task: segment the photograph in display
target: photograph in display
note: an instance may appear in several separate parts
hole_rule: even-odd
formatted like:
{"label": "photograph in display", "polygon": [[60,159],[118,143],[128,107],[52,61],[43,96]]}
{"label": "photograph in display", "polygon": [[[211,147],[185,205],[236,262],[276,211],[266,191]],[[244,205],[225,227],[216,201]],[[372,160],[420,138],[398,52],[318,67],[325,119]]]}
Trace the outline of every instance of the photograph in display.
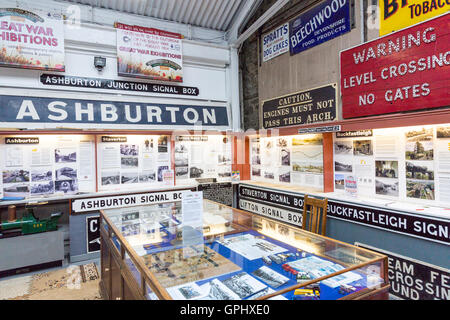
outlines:
{"label": "photograph in display", "polygon": [[189,153],[189,148],[187,144],[183,143],[176,143],[175,148],[175,154],[180,153]]}
{"label": "photograph in display", "polygon": [[321,134],[316,134],[318,135],[309,135],[294,137],[292,140],[292,146],[296,146],[315,145],[323,145],[323,138]]}
{"label": "photograph in display", "polygon": [[31,172],[31,180],[32,182],[45,181],[49,181],[53,180],[53,170],[50,168],[33,168]]}
{"label": "photograph in display", "polygon": [[349,160],[345,159],[339,159],[339,161],[335,161],[335,171],[340,172],[352,172],[353,168],[352,162]]}
{"label": "photograph in display", "polygon": [[70,167],[65,166],[55,170],[56,180],[70,180],[77,179],[77,169]]}
{"label": "photograph in display", "polygon": [[373,150],[372,141],[370,140],[354,140],[353,143],[353,154],[356,156],[369,156],[373,155]]}
{"label": "photograph in display", "polygon": [[168,170],[169,170],[169,167],[167,166],[159,166],[158,169],[158,173],[157,171],[158,177],[158,181],[161,182],[163,181],[163,173]]}
{"label": "photograph in display", "polygon": [[120,146],[120,152],[121,156],[139,156],[139,147],[138,145],[122,144]]}
{"label": "photograph in display", "polygon": [[270,180],[274,179],[275,175],[273,171],[264,171],[264,178],[267,179],[272,179]]}
{"label": "photograph in display", "polygon": [[137,172],[122,172],[121,177],[121,184],[128,184],[139,183],[139,177]]}
{"label": "photograph in display", "polygon": [[260,165],[261,163],[261,158],[260,154],[254,154],[256,153],[252,154],[252,165]]}
{"label": "photograph in display", "polygon": [[416,162],[406,161],[406,178],[408,179],[423,180],[434,180],[434,177],[433,162],[420,161]]}
{"label": "photograph in display", "polygon": [[290,172],[290,168],[280,168],[278,172],[279,182],[290,183],[291,179]]}
{"label": "photograph in display", "polygon": [[55,192],[62,192],[66,194],[71,193],[77,193],[78,191],[78,184],[77,180],[61,180],[59,181],[55,181]]}
{"label": "photograph in display", "polygon": [[189,175],[191,179],[196,178],[201,178],[203,176],[204,170],[195,166],[191,166],[189,171],[190,171]]}
{"label": "photograph in display", "polygon": [[158,141],[158,152],[161,153],[167,153],[168,151],[168,145],[169,139],[168,141],[168,136],[164,135],[163,136],[159,136]]}
{"label": "photograph in display", "polygon": [[189,154],[187,153],[175,153],[174,161],[175,163],[175,167],[184,167],[189,165]]}
{"label": "photograph in display", "polygon": [[153,170],[149,171],[143,171],[139,173],[139,182],[142,183],[148,183],[155,182],[156,180],[156,172]]}
{"label": "photograph in display", "polygon": [[120,184],[120,172],[118,171],[102,171],[101,176],[101,184],[104,185],[116,185]]}
{"label": "photograph in display", "polygon": [[408,198],[413,198],[427,200],[435,200],[435,186],[434,181],[414,180],[407,180],[406,183],[406,194]]}
{"label": "photograph in display", "polygon": [[375,161],[375,175],[376,177],[387,178],[397,178],[399,177],[398,170],[398,161],[377,161],[379,160]]}
{"label": "photograph in display", "polygon": [[139,164],[139,162],[138,157],[121,157],[121,166],[123,169],[132,168],[138,168]]}
{"label": "photograph in display", "polygon": [[205,294],[198,285],[194,282],[190,282],[190,283],[183,284],[179,286],[168,288],[167,290],[174,300],[187,300],[198,299],[203,296],[205,295]]}
{"label": "photograph in display", "polygon": [[250,260],[260,259],[264,256],[267,256],[273,254],[278,254],[287,250],[275,244],[250,234],[244,234],[242,235],[232,236],[222,240],[223,239],[215,240],[220,244]]}
{"label": "photograph in display", "polygon": [[231,156],[226,154],[218,154],[218,165],[231,165]]}
{"label": "photograph in display", "polygon": [[346,189],[345,188],[345,178],[344,174],[335,174],[335,189],[342,190]]}
{"label": "photograph in display", "polygon": [[288,278],[281,274],[265,266],[262,266],[262,267],[256,270],[251,274],[273,288],[277,288],[281,286],[289,281],[289,278]]}
{"label": "photograph in display", "polygon": [[442,139],[450,139],[450,126],[438,126],[436,130],[437,134],[437,138]]}
{"label": "photograph in display", "polygon": [[219,178],[227,178],[231,177],[231,172],[232,167],[229,165],[223,165],[225,166],[220,166],[217,171],[217,174]]}
{"label": "photograph in display", "polygon": [[293,162],[292,169],[293,171],[305,173],[319,174],[323,173],[323,164],[319,162]]}
{"label": "photograph in display", "polygon": [[250,296],[266,288],[267,286],[249,275],[245,272],[241,272],[225,280],[222,280],[222,283],[235,293],[242,299]]}
{"label": "photograph in display", "polygon": [[433,160],[434,156],[433,143],[433,129],[422,128],[421,130],[412,130],[405,133],[406,139],[406,152],[405,154],[406,160]]}
{"label": "photograph in display", "polygon": [[188,179],[189,177],[189,167],[185,166],[187,167],[176,167],[175,170],[175,175],[177,179]]}
{"label": "photograph in display", "polygon": [[30,172],[26,170],[20,169],[16,169],[14,170],[4,170],[3,173],[3,184],[16,183],[25,182],[29,182],[30,180]]}
{"label": "photograph in display", "polygon": [[260,177],[261,175],[261,169],[260,167],[252,166],[252,174],[253,176],[257,176]]}
{"label": "photograph in display", "polygon": [[335,155],[350,155],[352,154],[353,146],[352,141],[335,141],[334,146],[334,151]]}
{"label": "photograph in display", "polygon": [[376,194],[381,195],[387,196],[398,197],[399,195],[399,184],[398,179],[379,178],[375,178],[375,186]]}
{"label": "photograph in display", "polygon": [[130,222],[128,223],[122,223],[121,230],[123,236],[127,237],[135,235],[138,235],[140,232],[140,223],[138,222],[136,223]]}
{"label": "photograph in display", "polygon": [[55,151],[55,163],[72,163],[77,161],[77,149],[75,148],[56,148]]}
{"label": "photograph in display", "polygon": [[143,148],[143,152],[153,152],[154,148],[154,145],[153,138],[149,137],[144,140]]}
{"label": "photograph in display", "polygon": [[19,183],[15,184],[11,184],[3,185],[3,196],[6,197],[27,197],[30,193],[30,188],[29,184],[22,183]]}
{"label": "photograph in display", "polygon": [[284,166],[290,166],[291,161],[290,158],[290,150],[286,148],[282,148],[280,151],[281,161],[281,165]]}
{"label": "photograph in display", "polygon": [[288,142],[287,138],[278,138],[277,141],[277,147],[284,148],[288,147]]}
{"label": "photograph in display", "polygon": [[31,192],[30,190],[31,195],[46,195],[53,194],[55,189],[54,188],[54,182],[52,181],[46,181],[48,182],[36,183],[31,184]]}
{"label": "photograph in display", "polygon": [[213,279],[213,280],[201,286],[203,292],[208,292],[208,294],[204,297],[201,299],[203,300],[240,300],[240,297],[221,282],[217,279]]}

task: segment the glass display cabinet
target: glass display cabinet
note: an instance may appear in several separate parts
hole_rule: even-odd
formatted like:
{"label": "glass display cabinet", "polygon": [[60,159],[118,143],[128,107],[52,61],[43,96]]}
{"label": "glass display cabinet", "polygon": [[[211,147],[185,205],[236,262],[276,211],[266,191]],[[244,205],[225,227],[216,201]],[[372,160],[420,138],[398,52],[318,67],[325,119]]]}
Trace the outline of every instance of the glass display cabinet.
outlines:
{"label": "glass display cabinet", "polygon": [[253,300],[270,299],[295,300],[378,299],[387,299],[389,286],[387,272],[387,256],[305,231],[274,220],[203,199],[203,227],[197,228],[183,224],[181,201],[160,204],[105,210],[101,211],[101,289],[105,298],[114,300],[129,299],[221,300]]}

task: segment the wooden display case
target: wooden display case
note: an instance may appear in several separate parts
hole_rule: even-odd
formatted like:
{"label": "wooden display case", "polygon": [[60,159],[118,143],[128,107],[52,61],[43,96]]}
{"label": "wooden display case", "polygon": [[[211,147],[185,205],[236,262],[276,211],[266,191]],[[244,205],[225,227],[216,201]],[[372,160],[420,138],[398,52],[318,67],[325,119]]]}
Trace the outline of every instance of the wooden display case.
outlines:
{"label": "wooden display case", "polygon": [[[283,223],[209,201],[203,200],[203,230],[191,230],[181,222],[181,202],[173,202],[151,206],[141,206],[101,211],[101,290],[105,297],[112,300],[155,299],[236,299],[254,300],[273,299],[304,300],[369,299],[387,299],[389,286],[387,271],[387,257],[378,253],[305,231]],[[202,235],[202,241],[194,246],[185,244],[187,231]],[[251,285],[242,286],[243,282]]]}

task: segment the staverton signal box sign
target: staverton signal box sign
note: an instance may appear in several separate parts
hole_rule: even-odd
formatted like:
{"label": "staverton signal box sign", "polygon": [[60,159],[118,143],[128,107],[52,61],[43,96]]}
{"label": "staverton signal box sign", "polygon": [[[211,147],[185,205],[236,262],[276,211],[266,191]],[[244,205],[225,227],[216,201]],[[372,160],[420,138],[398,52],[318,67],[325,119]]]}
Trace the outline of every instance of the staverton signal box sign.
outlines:
{"label": "staverton signal box sign", "polygon": [[431,20],[380,38],[341,52],[341,87],[343,118],[351,118],[441,107],[449,105],[450,65],[450,14],[448,13]]}

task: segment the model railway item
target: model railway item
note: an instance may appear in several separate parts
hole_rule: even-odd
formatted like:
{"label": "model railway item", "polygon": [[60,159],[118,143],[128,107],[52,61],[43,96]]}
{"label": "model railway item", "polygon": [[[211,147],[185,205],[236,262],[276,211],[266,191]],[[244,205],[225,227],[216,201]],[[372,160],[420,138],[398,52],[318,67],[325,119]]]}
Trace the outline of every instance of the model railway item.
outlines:
{"label": "model railway item", "polygon": [[263,256],[262,259],[265,264],[270,265],[272,264],[272,260],[270,258],[266,257]]}
{"label": "model railway item", "polygon": [[40,219],[36,217],[34,213],[34,209],[39,205],[45,204],[47,203],[39,203],[41,204],[27,205],[26,207],[26,211],[22,218],[18,219],[10,220],[10,218],[15,218],[15,212],[16,208],[8,207],[8,213],[9,219],[1,222],[0,227],[0,238],[14,236],[31,234],[43,232],[53,231],[57,230],[57,223],[62,214],[61,212],[51,214],[50,218],[44,219]]}

